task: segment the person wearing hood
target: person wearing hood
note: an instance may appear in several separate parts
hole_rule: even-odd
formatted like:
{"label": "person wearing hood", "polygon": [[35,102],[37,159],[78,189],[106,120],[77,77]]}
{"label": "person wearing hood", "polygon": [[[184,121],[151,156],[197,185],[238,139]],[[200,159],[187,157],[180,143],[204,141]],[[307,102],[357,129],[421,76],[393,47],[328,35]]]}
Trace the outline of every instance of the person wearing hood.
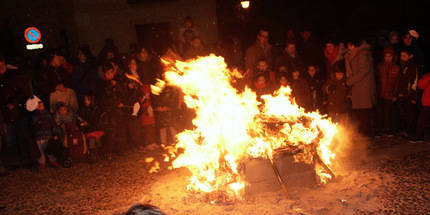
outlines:
{"label": "person wearing hood", "polygon": [[383,134],[391,134],[394,128],[392,127],[393,111],[395,107],[395,103],[397,100],[397,94],[400,77],[400,67],[396,63],[396,55],[395,51],[391,46],[387,46],[383,52],[384,61],[377,65],[378,83],[378,122],[379,131]]}
{"label": "person wearing hood", "polygon": [[346,83],[351,89],[351,96],[353,117],[358,125],[358,131],[363,134],[368,136],[372,136],[372,111],[376,103],[376,92],[374,68],[372,54],[370,50],[371,46],[366,43],[358,40],[351,39],[347,44],[348,50],[345,55],[346,75]]}

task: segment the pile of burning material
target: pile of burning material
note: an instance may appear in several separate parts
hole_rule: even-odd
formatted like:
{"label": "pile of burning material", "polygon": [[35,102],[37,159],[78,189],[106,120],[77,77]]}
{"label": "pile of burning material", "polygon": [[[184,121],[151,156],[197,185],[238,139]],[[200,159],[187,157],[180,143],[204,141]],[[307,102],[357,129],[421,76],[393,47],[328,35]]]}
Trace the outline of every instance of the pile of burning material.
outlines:
{"label": "pile of burning material", "polygon": [[315,174],[319,176],[320,183],[325,183],[335,176],[330,169],[331,162],[335,155],[329,148],[333,137],[337,133],[336,125],[317,112],[305,112],[303,108],[297,106],[291,96],[291,88],[281,88],[272,95],[266,95],[262,96],[263,103],[258,102],[256,95],[252,90],[245,88],[242,92],[238,92],[232,85],[233,80],[241,77],[240,73],[228,69],[222,57],[212,55],[185,62],[165,60],[166,70],[164,74],[164,80],[158,80],[157,84],[151,87],[153,93],[159,94],[165,86],[178,87],[183,92],[186,105],[195,110],[196,116],[193,120],[194,129],[184,131],[176,136],[176,144],[166,147],[165,161],[171,162],[171,169],[185,167],[192,173],[187,189],[193,192],[207,194],[212,201],[234,201],[243,197],[245,188],[249,184],[242,169],[250,159],[260,158],[269,160],[273,172],[286,192],[286,184],[274,160],[274,155],[282,151],[291,153],[295,162],[300,162],[311,165],[315,168]]}

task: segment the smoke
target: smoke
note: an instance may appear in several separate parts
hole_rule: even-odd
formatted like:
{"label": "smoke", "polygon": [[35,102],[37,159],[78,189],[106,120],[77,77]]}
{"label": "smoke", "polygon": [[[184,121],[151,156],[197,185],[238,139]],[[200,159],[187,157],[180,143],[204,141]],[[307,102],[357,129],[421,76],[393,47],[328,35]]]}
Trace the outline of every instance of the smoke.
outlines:
{"label": "smoke", "polygon": [[337,125],[338,133],[334,136],[331,149],[335,152],[336,156],[333,162],[333,168],[337,174],[345,172],[349,172],[349,170],[353,170],[359,168],[360,164],[368,160],[368,147],[370,143],[370,139],[359,134],[357,130],[353,124],[349,123],[346,123]]}

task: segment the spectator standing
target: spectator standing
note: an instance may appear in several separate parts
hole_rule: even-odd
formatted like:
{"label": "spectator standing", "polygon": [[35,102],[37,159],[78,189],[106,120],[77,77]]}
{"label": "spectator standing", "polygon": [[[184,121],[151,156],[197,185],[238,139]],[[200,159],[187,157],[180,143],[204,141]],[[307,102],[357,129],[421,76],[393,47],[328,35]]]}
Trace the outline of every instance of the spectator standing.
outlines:
{"label": "spectator standing", "polygon": [[334,74],[334,64],[340,61],[344,61],[344,55],[347,51],[343,43],[340,43],[336,45],[334,41],[330,40],[327,40],[325,44],[324,54],[325,58],[324,63],[325,61],[325,77],[327,80],[331,79]]}
{"label": "spectator standing", "polygon": [[304,75],[304,79],[305,78],[309,86],[311,93],[312,102],[309,110],[313,111],[318,110],[320,111],[318,112],[324,113],[326,112],[323,107],[322,104],[324,99],[324,95],[322,89],[322,87],[324,83],[323,79],[321,77],[321,73],[319,69],[316,65],[310,65],[307,67],[307,71]]}
{"label": "spectator standing", "polygon": [[25,114],[27,110],[24,110],[26,100],[32,96],[31,86],[29,78],[23,72],[16,69],[7,69],[6,59],[0,56],[0,110],[2,113],[8,131],[5,133],[3,138],[5,141],[3,144],[13,151],[9,153],[17,162],[26,166],[31,164],[29,145],[30,143],[29,138],[28,119]]}
{"label": "spectator standing", "polygon": [[285,46],[284,53],[276,59],[275,68],[278,69],[282,66],[286,66],[289,73],[295,72],[297,68],[304,68],[304,65],[300,57],[297,52],[295,43],[288,40]]}
{"label": "spectator standing", "polygon": [[269,66],[272,66],[272,46],[269,42],[269,33],[267,30],[261,29],[263,30],[260,30],[257,36],[257,40],[246,50],[245,59],[245,63],[247,80],[252,80],[255,78],[252,70],[256,67],[257,64],[260,59],[265,59]]}
{"label": "spectator standing", "polygon": [[323,59],[322,52],[322,48],[319,41],[315,38],[312,31],[308,29],[305,29],[301,34],[301,39],[297,45],[297,49],[298,53],[301,57],[304,65],[314,65],[318,67],[321,67]]}
{"label": "spectator standing", "polygon": [[399,101],[400,115],[400,119],[402,127],[401,130],[406,132],[404,135],[414,138],[416,131],[416,123],[418,111],[418,107],[417,102],[419,98],[418,87],[418,79],[419,75],[418,66],[415,62],[414,57],[413,50],[410,48],[403,48],[400,53],[400,75],[398,89],[398,94],[397,96]]}
{"label": "spectator standing", "polygon": [[204,46],[200,38],[195,36],[192,40],[191,42],[191,46],[190,46],[187,48],[185,50],[183,54],[184,59],[186,60],[198,57],[199,56],[204,56],[208,54],[208,52]]}
{"label": "spectator standing", "polygon": [[346,82],[349,87],[351,87],[351,94],[353,117],[358,124],[358,131],[365,135],[371,136],[373,135],[372,126],[372,115],[373,109],[376,103],[376,90],[372,54],[370,50],[370,45],[364,42],[357,40],[351,40],[347,43],[348,51],[345,56],[346,74]]}
{"label": "spectator standing", "polygon": [[396,54],[394,49],[390,47],[386,47],[383,52],[384,61],[377,66],[379,89],[378,98],[378,119],[379,129],[382,134],[388,134],[390,135],[393,131],[392,120],[395,107],[395,103],[393,103],[397,101],[397,92],[400,79],[400,67],[396,63]]}
{"label": "spectator standing", "polygon": [[300,69],[295,69],[292,73],[292,78],[290,79],[289,86],[291,87],[292,91],[292,95],[295,99],[296,103],[307,111],[311,110],[312,103],[312,99],[310,87],[305,78],[301,77],[301,73]]}
{"label": "spectator standing", "polygon": [[83,100],[83,95],[93,94],[98,83],[100,79],[97,73],[97,67],[96,69],[95,59],[90,50],[88,45],[83,45],[78,49],[77,62],[73,66],[73,72],[72,76],[73,86],[72,88],[76,93],[79,98],[79,100]]}
{"label": "spectator standing", "polygon": [[345,75],[345,65],[343,61],[338,61],[340,62],[335,63],[333,70],[333,75],[326,83],[323,88],[323,89],[327,96],[327,110],[329,117],[331,117],[333,121],[341,123],[345,123],[347,119],[347,112],[349,108],[348,98],[348,88],[346,84]]}

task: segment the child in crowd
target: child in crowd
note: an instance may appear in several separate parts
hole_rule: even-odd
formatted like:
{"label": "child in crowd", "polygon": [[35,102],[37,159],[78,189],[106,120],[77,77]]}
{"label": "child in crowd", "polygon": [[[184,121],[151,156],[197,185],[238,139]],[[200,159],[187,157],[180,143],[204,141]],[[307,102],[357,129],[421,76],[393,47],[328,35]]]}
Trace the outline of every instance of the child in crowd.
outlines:
{"label": "child in crowd", "polygon": [[348,97],[348,88],[345,81],[345,66],[343,61],[335,63],[333,67],[333,74],[331,77],[323,87],[323,89],[327,96],[327,109],[329,117],[331,117],[334,122],[345,123],[347,118],[348,104],[347,95]]}
{"label": "child in crowd", "polygon": [[272,87],[268,81],[267,74],[263,73],[258,73],[255,75],[254,88],[254,89],[257,95],[257,99],[260,101],[261,101],[261,97],[262,95],[271,94],[273,91]]}
{"label": "child in crowd", "polygon": [[377,66],[379,91],[378,96],[379,96],[378,105],[378,122],[381,133],[390,135],[393,131],[392,123],[394,110],[395,106],[394,103],[397,99],[397,93],[400,75],[400,67],[396,63],[395,57],[396,58],[394,49],[390,47],[386,47],[383,52],[384,61]]}
{"label": "child in crowd", "polygon": [[83,121],[81,124],[82,129],[87,139],[88,146],[90,153],[94,155],[100,152],[102,147],[101,138],[105,133],[101,130],[99,125],[99,121],[101,114],[99,107],[94,102],[94,97],[90,95],[83,95],[83,105],[79,109],[79,116]]}
{"label": "child in crowd", "polygon": [[312,110],[312,100],[311,91],[309,85],[305,79],[301,77],[301,71],[298,69],[294,69],[292,73],[292,75],[291,80],[290,80],[288,85],[291,87],[292,91],[292,95],[295,99],[296,103],[307,111]]}
{"label": "child in crowd", "polygon": [[322,107],[323,96],[322,89],[323,81],[320,76],[318,67],[314,65],[309,65],[307,68],[307,73],[305,74],[305,78],[310,87],[312,102],[310,108],[311,111],[319,110],[321,112],[326,112],[321,109]]}
{"label": "child in crowd", "polygon": [[35,138],[38,148],[40,152],[40,157],[38,160],[39,165],[41,169],[46,169],[46,156],[53,167],[59,167],[59,166],[53,153],[47,150],[49,141],[51,138],[55,141],[59,139],[60,133],[59,129],[54,120],[51,114],[46,110],[43,102],[40,100],[37,109],[32,118],[32,122],[34,133]]}
{"label": "child in crowd", "polygon": [[64,137],[64,147],[68,148],[69,156],[73,159],[78,160],[82,159],[87,152],[87,148],[85,136],[83,134],[79,129],[78,124],[78,118],[70,108],[62,103],[57,104],[57,110],[55,114],[55,120],[58,126],[59,126],[63,129]]}
{"label": "child in crowd", "polygon": [[178,94],[173,87],[166,87],[163,91],[159,96],[154,96],[154,101],[153,99],[156,121],[157,125],[159,129],[160,137],[160,141],[162,145],[167,145],[167,131],[169,131],[172,138],[176,135],[177,132],[173,125],[175,119],[174,114],[179,104],[178,99]]}
{"label": "child in crowd", "polygon": [[412,49],[408,48],[403,48],[400,53],[400,74],[398,87],[397,94],[400,110],[400,125],[404,125],[399,130],[407,132],[402,135],[408,136],[414,138],[416,130],[416,123],[418,111],[417,101],[419,96],[417,83],[419,75],[418,72],[418,67],[414,60],[414,55]]}

